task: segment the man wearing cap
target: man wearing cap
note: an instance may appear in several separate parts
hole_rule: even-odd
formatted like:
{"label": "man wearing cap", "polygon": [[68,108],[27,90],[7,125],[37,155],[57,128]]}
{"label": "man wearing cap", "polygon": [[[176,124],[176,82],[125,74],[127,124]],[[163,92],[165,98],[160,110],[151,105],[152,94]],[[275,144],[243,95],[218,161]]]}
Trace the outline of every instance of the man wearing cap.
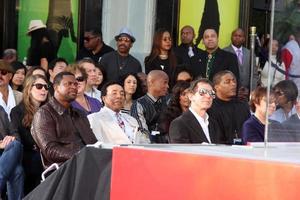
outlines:
{"label": "man wearing cap", "polygon": [[135,39],[133,35],[127,28],[123,28],[118,35],[114,36],[117,43],[117,50],[109,53],[105,54],[100,61],[100,63],[104,68],[106,72],[107,76],[107,81],[116,80],[118,80],[119,76],[120,76],[127,73],[134,73],[141,72],[142,70],[140,62],[134,57],[133,56],[129,54],[130,49],[135,41]]}
{"label": "man wearing cap", "polygon": [[17,61],[17,51],[14,49],[5,49],[3,53],[3,60],[4,60],[9,63],[11,63],[15,61]]}
{"label": "man wearing cap", "polygon": [[9,85],[9,83],[12,77],[14,71],[10,64],[3,60],[0,60],[0,106],[2,106],[8,115],[9,116],[10,116],[10,112],[12,108],[16,106],[22,99],[22,93],[18,91],[13,90]]}
{"label": "man wearing cap", "polygon": [[103,55],[112,51],[114,51],[114,49],[103,42],[102,35],[101,31],[99,31],[95,29],[89,29],[85,31],[84,36],[84,48],[80,50],[77,56],[76,60],[80,60],[85,58],[89,58],[93,60],[96,63],[100,62],[101,59]]}

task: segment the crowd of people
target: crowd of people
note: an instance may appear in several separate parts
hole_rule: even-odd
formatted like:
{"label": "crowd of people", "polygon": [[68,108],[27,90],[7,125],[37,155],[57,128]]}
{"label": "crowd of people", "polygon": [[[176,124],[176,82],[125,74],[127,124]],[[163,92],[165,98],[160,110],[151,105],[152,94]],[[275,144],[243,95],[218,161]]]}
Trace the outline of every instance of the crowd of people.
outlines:
{"label": "crowd of people", "polygon": [[[0,62],[0,140],[0,192],[7,191],[8,199],[20,199],[34,189],[40,182],[42,171],[54,163],[62,164],[86,145],[98,142],[114,144],[186,143],[229,144],[247,144],[251,142],[263,142],[265,125],[269,123],[270,131],[269,141],[299,142],[299,131],[300,101],[298,97],[297,60],[300,56],[300,48],[291,45],[300,41],[300,35],[296,34],[294,39],[280,51],[278,41],[273,40],[272,57],[264,61],[263,69],[253,71],[253,84],[250,88],[250,51],[243,46],[245,42],[245,33],[239,27],[232,32],[231,44],[222,50],[218,43],[218,33],[213,29],[205,30],[202,38],[205,49],[200,49],[194,44],[195,34],[193,27],[186,25],[180,30],[181,44],[177,47],[173,47],[173,39],[169,30],[161,29],[154,34],[152,49],[144,61],[145,74],[142,70],[142,64],[129,52],[136,39],[128,28],[124,28],[115,36],[116,50],[103,43],[101,31],[94,29],[87,29],[84,34],[84,47],[79,52],[75,61],[70,64],[63,58],[58,58],[47,34],[47,28],[41,20],[32,20],[27,32],[31,39],[26,66],[18,61],[17,52],[12,49],[6,49]],[[270,62],[272,79],[267,82],[268,62]],[[271,93],[267,92],[268,82],[271,87]],[[282,51],[282,59],[278,55]]]}

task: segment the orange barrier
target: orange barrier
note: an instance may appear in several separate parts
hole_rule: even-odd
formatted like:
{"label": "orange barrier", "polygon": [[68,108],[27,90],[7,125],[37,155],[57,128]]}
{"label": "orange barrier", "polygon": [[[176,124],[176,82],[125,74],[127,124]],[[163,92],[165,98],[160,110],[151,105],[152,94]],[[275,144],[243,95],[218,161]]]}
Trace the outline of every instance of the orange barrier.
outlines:
{"label": "orange barrier", "polygon": [[195,154],[170,152],[155,150],[149,150],[118,147],[113,149],[112,177],[111,178],[111,200],[181,200],[216,199],[221,200],[225,199],[236,200],[282,200],[289,199],[294,200],[299,198],[300,194],[300,165],[295,164],[234,158]]}

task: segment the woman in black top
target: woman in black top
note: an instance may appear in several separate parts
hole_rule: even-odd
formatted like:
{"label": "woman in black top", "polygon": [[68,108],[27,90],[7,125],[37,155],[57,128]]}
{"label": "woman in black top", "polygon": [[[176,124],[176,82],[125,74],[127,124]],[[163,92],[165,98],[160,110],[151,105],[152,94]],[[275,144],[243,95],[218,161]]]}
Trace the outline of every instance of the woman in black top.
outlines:
{"label": "woman in black top", "polygon": [[21,103],[12,109],[10,116],[11,117],[12,133],[20,135],[21,142],[23,145],[23,166],[25,173],[25,184],[24,193],[27,194],[32,190],[40,183],[41,175],[43,168],[41,161],[39,149],[38,149],[36,144],[31,135],[30,129],[34,114],[42,104],[46,102],[48,94],[48,86],[47,81],[45,77],[41,75],[35,75],[28,77],[25,81],[23,93],[23,99]]}
{"label": "woman in black top", "polygon": [[31,36],[31,40],[29,49],[28,50],[28,56],[27,65],[30,66],[40,66],[47,71],[48,69],[48,65],[52,60],[56,58],[56,51],[52,43],[49,38],[45,25],[43,27],[42,24],[36,24],[39,25],[38,29],[34,29],[30,30],[31,27],[29,27],[28,35]]}
{"label": "woman in black top", "polygon": [[177,63],[176,57],[172,50],[172,39],[169,31],[168,31],[164,29],[159,29],[154,35],[153,41],[152,48],[150,55],[146,57],[144,61],[146,74],[153,70],[162,70],[168,74],[169,78],[169,83],[173,83],[174,72],[176,67]]}

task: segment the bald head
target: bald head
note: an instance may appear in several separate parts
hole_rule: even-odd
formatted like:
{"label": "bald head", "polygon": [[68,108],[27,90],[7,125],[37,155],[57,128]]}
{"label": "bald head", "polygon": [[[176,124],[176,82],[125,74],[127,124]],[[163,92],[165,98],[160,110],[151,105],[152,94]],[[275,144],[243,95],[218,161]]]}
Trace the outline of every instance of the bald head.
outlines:
{"label": "bald head", "polygon": [[239,28],[235,29],[232,33],[231,38],[232,43],[235,47],[239,48],[244,44],[245,40],[245,34],[243,29]]}
{"label": "bald head", "polygon": [[169,80],[168,76],[164,71],[158,70],[154,70],[150,71],[147,77],[147,79],[148,93],[157,98],[158,98],[167,94],[169,86],[168,85]]}

